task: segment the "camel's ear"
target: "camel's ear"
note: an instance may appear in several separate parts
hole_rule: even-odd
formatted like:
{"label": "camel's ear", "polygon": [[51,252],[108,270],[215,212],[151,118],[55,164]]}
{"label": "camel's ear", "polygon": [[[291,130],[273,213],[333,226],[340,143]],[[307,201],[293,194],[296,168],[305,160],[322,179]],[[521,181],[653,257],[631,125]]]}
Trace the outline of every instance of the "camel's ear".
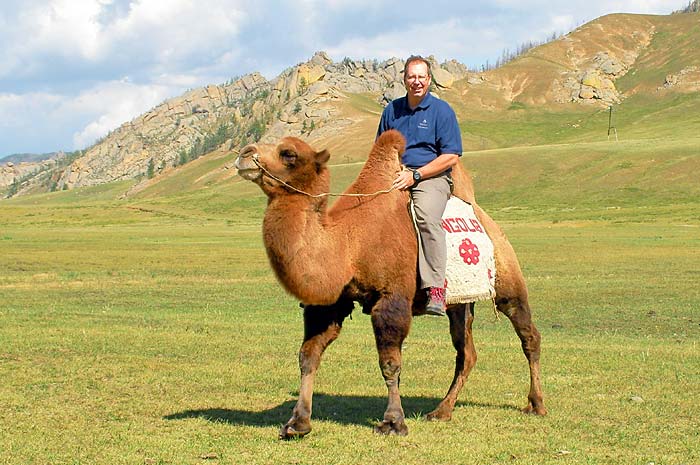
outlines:
{"label": "camel's ear", "polygon": [[324,149],[323,151],[319,152],[316,153],[315,160],[317,168],[317,170],[320,170],[328,161],[330,157],[330,153],[326,150]]}

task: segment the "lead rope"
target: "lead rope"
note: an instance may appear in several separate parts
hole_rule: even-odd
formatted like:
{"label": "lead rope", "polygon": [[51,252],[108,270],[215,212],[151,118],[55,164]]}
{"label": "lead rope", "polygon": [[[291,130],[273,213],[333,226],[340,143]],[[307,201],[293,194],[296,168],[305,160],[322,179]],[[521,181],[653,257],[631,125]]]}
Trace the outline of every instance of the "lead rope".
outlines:
{"label": "lead rope", "polygon": [[[370,194],[356,194],[332,193],[310,194],[295,187],[289,184],[275,176],[259,163],[258,159],[258,155],[257,153],[252,156],[253,161],[256,165],[260,169],[271,178],[294,191],[301,194],[314,198],[318,198],[326,196],[366,197],[369,197],[388,193],[396,189],[393,187],[385,190],[381,190]],[[493,310],[496,320],[500,321],[500,317],[495,300],[495,297],[492,297],[491,301],[493,305]],[[412,218],[414,223],[414,227],[416,226],[412,208],[411,207]],[[420,242],[420,235],[418,234],[417,233],[418,239]],[[412,207],[412,199],[410,202]]]}
{"label": "lead rope", "polygon": [[395,186],[385,190],[381,190],[373,193],[367,194],[328,193],[310,194],[295,187],[275,176],[259,163],[258,159],[258,155],[257,153],[252,156],[253,161],[266,175],[292,190],[298,193],[314,198],[319,198],[327,196],[364,197],[370,197],[391,192],[391,191],[395,190]]}

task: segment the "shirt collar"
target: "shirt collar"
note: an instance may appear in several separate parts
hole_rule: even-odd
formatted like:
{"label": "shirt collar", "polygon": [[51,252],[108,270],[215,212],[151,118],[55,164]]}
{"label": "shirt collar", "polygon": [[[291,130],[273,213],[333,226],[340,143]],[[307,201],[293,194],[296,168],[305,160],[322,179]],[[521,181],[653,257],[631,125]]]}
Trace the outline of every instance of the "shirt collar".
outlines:
{"label": "shirt collar", "polygon": [[[427,92],[426,94],[419,104],[412,110],[414,111],[420,109],[425,109],[429,107],[432,102],[431,102],[434,97],[432,96],[430,92]],[[408,99],[406,96],[406,109],[410,111],[411,111],[411,109],[408,103]]]}

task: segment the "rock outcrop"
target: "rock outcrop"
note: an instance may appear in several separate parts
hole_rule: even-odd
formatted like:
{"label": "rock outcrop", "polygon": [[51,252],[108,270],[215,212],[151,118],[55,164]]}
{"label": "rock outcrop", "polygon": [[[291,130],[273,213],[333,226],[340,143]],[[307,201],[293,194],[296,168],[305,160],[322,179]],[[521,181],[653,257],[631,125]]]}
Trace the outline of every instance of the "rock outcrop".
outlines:
{"label": "rock outcrop", "polygon": [[[290,68],[271,81],[267,81],[261,74],[254,73],[221,85],[213,85],[192,90],[181,96],[168,100],[115,130],[69,165],[42,182],[50,184],[52,189],[71,189],[76,187],[96,185],[115,181],[142,178],[150,172],[156,176],[165,169],[186,161],[208,136],[219,131],[226,133],[228,146],[239,146],[254,140],[273,140],[285,135],[300,135],[321,134],[335,130],[346,122],[337,121],[337,101],[346,98],[348,94],[375,93],[382,104],[405,94],[402,79],[403,59],[394,58],[381,62],[374,60],[344,60],[338,63],[333,62],[325,52],[317,52],[309,61]],[[431,57],[433,62],[435,83],[440,88],[450,87],[455,80],[466,75],[466,67],[453,60],[440,65]],[[4,173],[3,179],[17,176]]]}
{"label": "rock outcrop", "polygon": [[656,90],[666,90],[671,89],[683,92],[696,92],[700,91],[700,66],[689,66],[676,73],[667,75],[662,86],[661,86]]}
{"label": "rock outcrop", "polygon": [[0,162],[0,189],[6,189],[13,185],[11,193],[15,193],[30,186],[33,178],[41,173],[47,173],[56,167],[59,162],[66,154],[61,152],[48,159],[37,162],[21,162],[17,163],[11,162]]}
{"label": "rock outcrop", "polygon": [[146,175],[151,164],[156,171],[177,164],[181,154],[190,150],[208,134],[217,130],[224,122],[230,124],[243,119],[241,109],[245,108],[252,95],[263,92],[269,88],[269,83],[262,75],[255,73],[223,85],[212,85],[190,91],[179,97],[168,100],[146,113],[123,125],[110,134],[102,141],[86,151],[85,155],[77,159],[62,172],[55,181],[58,189],[95,185],[120,180],[137,178]]}
{"label": "rock outcrop", "polygon": [[642,53],[647,50],[656,33],[656,25],[647,18],[640,16],[613,14],[601,18],[585,25],[561,38],[559,46],[566,51],[562,63],[568,69],[553,81],[550,88],[555,102],[562,103],[570,102],[603,106],[619,103],[624,97],[616,87],[615,82],[629,71],[635,64]]}
{"label": "rock outcrop", "polygon": [[[379,112],[368,99],[383,105],[405,94],[402,76],[404,59],[392,58],[384,61],[344,59],[335,63],[325,52],[318,52],[308,61],[289,68],[270,81],[256,72],[220,85],[209,85],[168,100],[115,130],[82,154],[50,167],[0,166],[0,188],[21,179],[19,193],[53,189],[65,189],[154,176],[219,147],[234,149],[254,140],[271,141],[290,134],[310,139],[336,135],[346,128],[359,123],[365,124]],[[472,109],[490,112],[572,103],[606,106],[620,102],[625,96],[616,88],[616,81],[630,71],[639,67],[638,59],[647,68],[656,64],[649,60],[654,51],[650,44],[662,22],[650,16],[634,15],[609,15],[585,25],[561,38],[530,50],[505,66],[481,73],[470,73],[465,65],[452,60],[441,63],[430,57],[436,94]],[[653,82],[651,91],[667,92],[700,90],[700,67],[693,65],[667,75],[664,82]],[[628,94],[637,90],[626,88]]]}
{"label": "rock outcrop", "polygon": [[631,63],[626,63],[608,52],[601,52],[596,54],[590,62],[584,64],[583,69],[565,73],[560,80],[555,80],[551,86],[556,96],[556,101],[560,103],[575,102],[575,103],[609,105],[621,102],[620,92],[616,89],[614,81],[626,74]]}

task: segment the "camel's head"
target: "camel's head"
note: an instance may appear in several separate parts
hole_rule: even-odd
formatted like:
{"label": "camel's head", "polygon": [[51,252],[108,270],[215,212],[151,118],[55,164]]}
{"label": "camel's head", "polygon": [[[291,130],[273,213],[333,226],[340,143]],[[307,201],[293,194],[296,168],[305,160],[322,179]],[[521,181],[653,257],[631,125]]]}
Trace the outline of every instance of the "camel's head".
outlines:
{"label": "camel's head", "polygon": [[296,189],[312,194],[317,194],[328,189],[328,175],[326,164],[330,156],[327,150],[319,152],[314,151],[308,144],[297,138],[291,137],[285,137],[277,145],[269,144],[251,144],[244,147],[236,160],[235,165],[240,176],[259,185],[266,194],[271,195],[284,192],[292,192]]}

